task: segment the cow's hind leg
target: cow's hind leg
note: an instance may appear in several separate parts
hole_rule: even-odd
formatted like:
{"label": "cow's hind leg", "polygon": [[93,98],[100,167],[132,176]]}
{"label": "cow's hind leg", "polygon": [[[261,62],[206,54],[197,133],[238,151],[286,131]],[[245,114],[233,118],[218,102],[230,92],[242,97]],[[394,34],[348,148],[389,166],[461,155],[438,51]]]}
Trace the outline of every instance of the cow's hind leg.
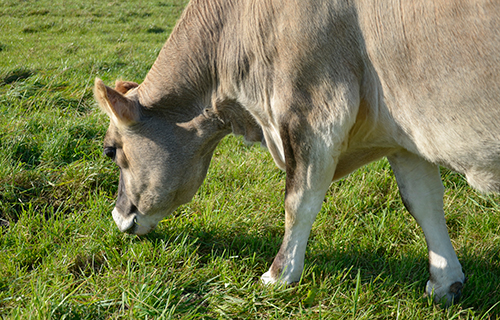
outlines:
{"label": "cow's hind leg", "polygon": [[430,279],[427,283],[426,294],[434,297],[435,302],[444,301],[447,306],[453,303],[460,295],[465,278],[460,264],[451,243],[448,233],[444,216],[443,203],[444,188],[440,176],[438,167],[409,152],[403,151],[393,155],[388,158],[396,177],[402,199],[407,209],[414,217],[423,230],[428,247]]}

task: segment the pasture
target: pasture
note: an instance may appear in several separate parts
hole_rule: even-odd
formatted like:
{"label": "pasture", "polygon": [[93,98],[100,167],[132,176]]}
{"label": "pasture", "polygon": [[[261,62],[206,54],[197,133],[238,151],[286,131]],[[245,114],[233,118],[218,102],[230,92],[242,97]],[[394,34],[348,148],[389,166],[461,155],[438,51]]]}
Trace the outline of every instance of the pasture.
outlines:
{"label": "pasture", "polygon": [[443,169],[446,217],[451,238],[468,279],[460,303],[446,310],[422,296],[428,276],[426,243],[422,232],[401,202],[394,177],[387,161],[382,160],[365,167],[332,185],[311,232],[303,277],[298,284],[286,287],[261,285],[258,279],[269,267],[279,248],[283,236],[285,174],[276,167],[267,151],[257,145],[247,146],[240,137],[228,136],[218,146],[205,181],[192,201],[161,222],[156,230],[146,236],[138,237],[120,233],[111,217],[119,175],[117,167],[102,155],[102,142],[109,120],[95,105],[92,88],[96,75],[110,85],[117,79],[141,82],[149,70],[188,0],[154,0],[118,2],[69,0],[39,1],[0,0],[0,319],[452,319],[498,319],[500,315],[500,196],[480,194],[469,187],[460,175]]}

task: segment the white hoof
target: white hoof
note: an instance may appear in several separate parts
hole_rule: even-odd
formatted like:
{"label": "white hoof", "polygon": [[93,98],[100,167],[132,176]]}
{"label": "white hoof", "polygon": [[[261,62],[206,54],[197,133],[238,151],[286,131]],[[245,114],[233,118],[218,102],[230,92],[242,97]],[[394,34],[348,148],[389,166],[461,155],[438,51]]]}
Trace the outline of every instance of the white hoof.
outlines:
{"label": "white hoof", "polygon": [[286,286],[292,283],[287,281],[282,277],[281,277],[277,279],[273,278],[270,271],[268,271],[261,276],[261,282],[266,285],[270,285],[275,284],[282,285]]}
{"label": "white hoof", "polygon": [[267,285],[276,283],[276,281],[271,275],[270,271],[268,271],[262,275],[260,279],[263,284]]}

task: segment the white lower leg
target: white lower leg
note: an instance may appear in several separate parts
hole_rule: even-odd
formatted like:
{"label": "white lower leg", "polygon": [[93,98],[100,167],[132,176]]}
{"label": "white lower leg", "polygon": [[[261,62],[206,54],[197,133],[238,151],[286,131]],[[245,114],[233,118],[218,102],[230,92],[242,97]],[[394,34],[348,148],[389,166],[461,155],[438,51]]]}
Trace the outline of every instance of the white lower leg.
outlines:
{"label": "white lower leg", "polygon": [[299,281],[303,270],[306,247],[312,224],[313,223],[302,223],[294,226],[288,230],[286,230],[282,245],[272,265],[268,272],[264,273],[261,279],[264,283],[272,283],[279,282],[284,284],[288,284]]}
{"label": "white lower leg", "polygon": [[421,227],[426,237],[429,255],[429,266],[430,278],[426,287],[426,294],[433,295],[436,301],[446,299],[448,304],[460,295],[460,290],[465,278],[448,234],[443,208],[443,202],[444,188],[441,181],[438,167],[413,154],[403,151],[388,158],[396,176],[401,195],[406,206]]}
{"label": "white lower leg", "polygon": [[[465,277],[462,271],[462,268],[459,262],[447,233],[446,227],[443,223],[439,225],[435,225],[431,228],[425,226],[426,239],[427,239],[429,255],[429,267],[430,279],[427,283],[426,290],[426,295],[433,295],[436,301],[446,299],[448,304],[450,303],[460,295],[461,285],[465,282]],[[460,286],[456,283],[460,283]]]}

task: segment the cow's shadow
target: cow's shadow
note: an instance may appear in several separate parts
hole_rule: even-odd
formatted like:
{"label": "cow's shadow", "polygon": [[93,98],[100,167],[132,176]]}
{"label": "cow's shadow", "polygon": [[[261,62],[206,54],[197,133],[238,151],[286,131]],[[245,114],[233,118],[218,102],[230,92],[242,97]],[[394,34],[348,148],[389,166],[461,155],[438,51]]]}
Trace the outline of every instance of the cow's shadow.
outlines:
{"label": "cow's shadow", "polygon": [[[388,257],[383,250],[372,251],[349,248],[339,251],[330,248],[317,252],[308,251],[306,255],[306,268],[310,267],[314,269],[316,281],[321,281],[321,275],[325,276],[351,269],[354,277],[358,269],[363,273],[362,284],[367,283],[378,277],[382,277],[384,282],[390,287],[412,286],[423,295],[428,276],[428,260],[426,254]],[[209,230],[194,226],[185,225],[166,233],[159,231],[153,231],[142,239],[155,243],[159,240],[170,242],[174,236],[172,232],[179,234],[185,234],[192,239],[196,239],[197,252],[202,256],[201,263],[205,262],[203,256],[223,255],[236,256],[242,259],[256,257],[262,269],[255,275],[255,281],[271,264],[280,246],[283,234],[278,227],[263,235],[253,235],[246,233],[239,233],[221,234],[216,230]],[[500,316],[500,305],[495,305],[500,299],[500,268],[499,249],[491,248],[482,252],[480,258],[466,252],[458,252],[458,256],[468,280],[464,288],[462,298],[459,303],[462,309],[470,309],[496,317]],[[422,305],[428,304],[427,299],[422,299]]]}

